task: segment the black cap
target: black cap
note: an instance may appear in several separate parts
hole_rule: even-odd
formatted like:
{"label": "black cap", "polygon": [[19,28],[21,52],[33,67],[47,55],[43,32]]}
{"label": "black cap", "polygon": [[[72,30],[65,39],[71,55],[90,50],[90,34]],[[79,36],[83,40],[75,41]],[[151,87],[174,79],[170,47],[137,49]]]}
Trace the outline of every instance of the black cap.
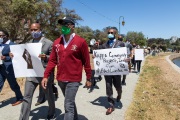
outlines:
{"label": "black cap", "polygon": [[58,22],[60,25],[63,25],[67,23],[73,23],[71,24],[75,25],[75,20],[73,18],[69,17],[64,17],[63,19],[59,19]]}

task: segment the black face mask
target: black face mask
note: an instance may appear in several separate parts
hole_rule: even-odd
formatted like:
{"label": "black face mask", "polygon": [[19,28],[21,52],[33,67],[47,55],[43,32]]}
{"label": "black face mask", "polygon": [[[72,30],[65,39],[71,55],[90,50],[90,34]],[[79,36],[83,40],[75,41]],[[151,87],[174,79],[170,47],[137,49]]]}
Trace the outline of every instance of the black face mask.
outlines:
{"label": "black face mask", "polygon": [[133,45],[133,47],[136,47],[136,45]]}
{"label": "black face mask", "polygon": [[3,38],[3,42],[9,41],[8,40],[8,38],[6,36]]}
{"label": "black face mask", "polygon": [[123,39],[122,38],[118,38],[119,41],[123,41]]}

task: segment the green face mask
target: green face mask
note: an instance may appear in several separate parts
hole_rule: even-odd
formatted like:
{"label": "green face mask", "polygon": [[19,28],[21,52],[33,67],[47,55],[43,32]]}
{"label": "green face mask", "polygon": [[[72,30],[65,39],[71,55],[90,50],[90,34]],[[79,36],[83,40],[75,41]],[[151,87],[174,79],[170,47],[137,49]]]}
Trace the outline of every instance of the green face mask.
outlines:
{"label": "green face mask", "polygon": [[61,30],[62,32],[62,34],[66,35],[70,34],[71,30],[70,32],[71,29],[65,26],[62,26]]}

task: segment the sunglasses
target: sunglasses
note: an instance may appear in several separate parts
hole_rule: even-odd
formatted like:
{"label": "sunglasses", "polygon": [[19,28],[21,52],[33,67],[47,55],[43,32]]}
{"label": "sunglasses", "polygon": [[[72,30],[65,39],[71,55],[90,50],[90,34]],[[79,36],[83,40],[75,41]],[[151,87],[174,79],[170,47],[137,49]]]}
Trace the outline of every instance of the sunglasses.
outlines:
{"label": "sunglasses", "polygon": [[115,34],[112,32],[108,32],[108,34]]}
{"label": "sunglasses", "polygon": [[68,27],[73,24],[70,23],[65,23],[61,25],[64,26]]}

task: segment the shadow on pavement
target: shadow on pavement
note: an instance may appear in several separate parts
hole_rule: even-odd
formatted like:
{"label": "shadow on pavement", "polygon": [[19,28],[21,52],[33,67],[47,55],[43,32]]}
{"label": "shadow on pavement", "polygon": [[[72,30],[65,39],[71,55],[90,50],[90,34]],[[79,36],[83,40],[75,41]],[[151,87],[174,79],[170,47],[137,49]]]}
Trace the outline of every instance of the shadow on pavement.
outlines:
{"label": "shadow on pavement", "polygon": [[[88,120],[85,116],[78,114],[78,120]],[[54,120],[64,120],[64,114],[59,115],[61,116],[56,117],[56,119]]]}
{"label": "shadow on pavement", "polygon": [[[91,102],[93,105],[103,106],[107,109],[109,106],[109,104],[107,100],[107,97],[103,96],[104,97],[100,97]],[[121,100],[120,102],[115,102],[115,108],[120,109],[123,107],[122,102],[121,104]]]}
{"label": "shadow on pavement", "polygon": [[9,99],[8,99],[0,102],[0,108],[4,107],[14,102],[15,102],[16,98],[14,97]]}
{"label": "shadow on pavement", "polygon": [[123,105],[121,101],[119,102],[115,102],[115,108],[120,109],[124,106]]}
{"label": "shadow on pavement", "polygon": [[[47,118],[48,110],[48,106],[43,106],[39,107],[35,109],[31,110],[30,115],[31,116],[32,116],[31,120],[36,120],[43,119],[43,120]],[[56,114],[57,117],[59,115],[63,112],[59,109],[55,108]]]}
{"label": "shadow on pavement", "polygon": [[100,97],[91,102],[93,105],[104,106],[102,107],[108,108],[109,104],[108,105],[107,97],[102,96],[104,97]]}

